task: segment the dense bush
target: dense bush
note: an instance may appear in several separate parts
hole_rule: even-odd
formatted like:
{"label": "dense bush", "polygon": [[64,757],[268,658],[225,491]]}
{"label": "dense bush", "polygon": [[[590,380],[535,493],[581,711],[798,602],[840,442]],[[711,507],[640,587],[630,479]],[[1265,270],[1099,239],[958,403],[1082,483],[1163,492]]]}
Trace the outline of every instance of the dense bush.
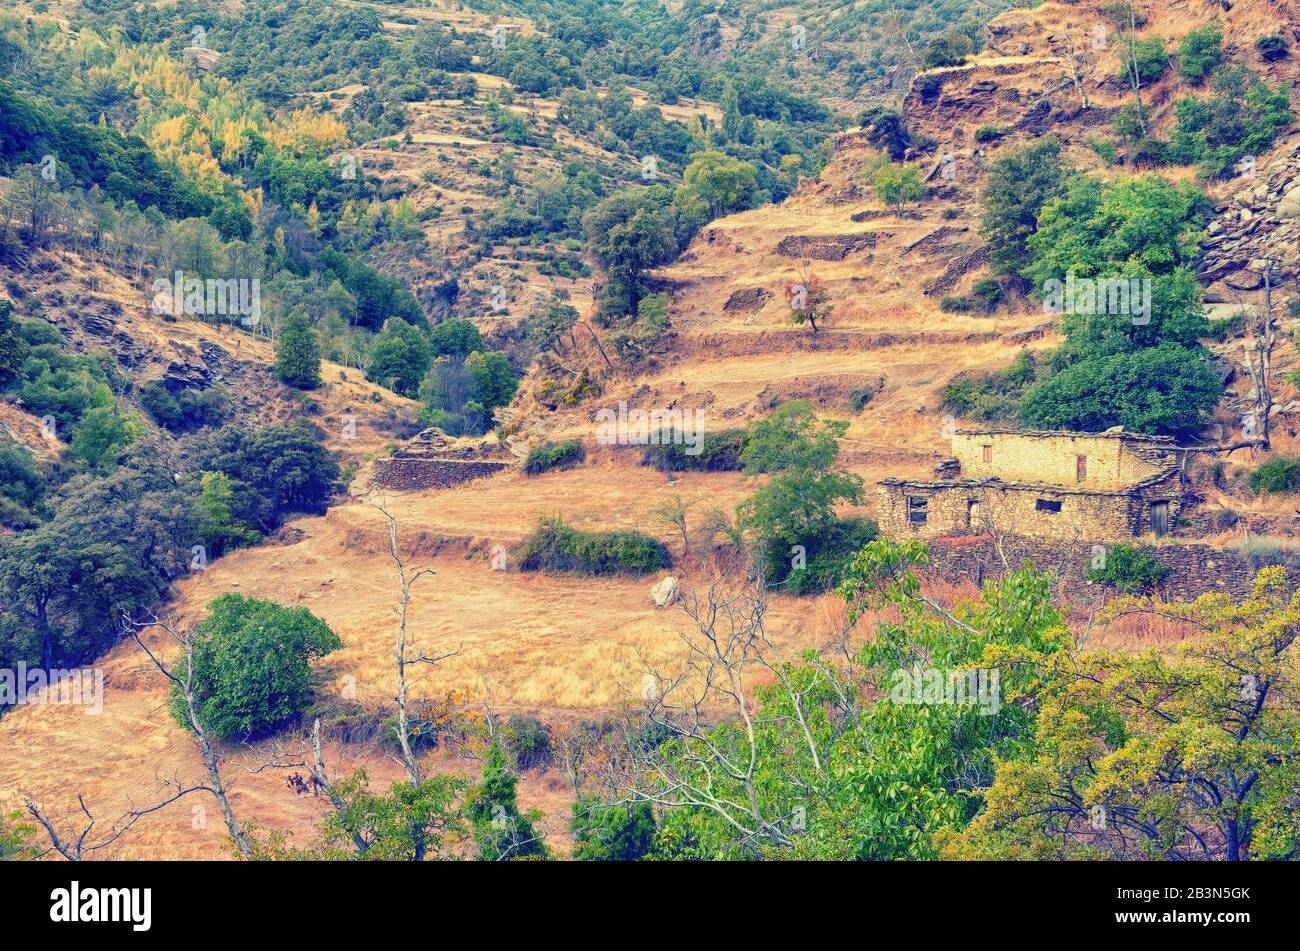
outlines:
{"label": "dense bush", "polygon": [[1216,67],[1222,58],[1222,45],[1223,35],[1221,27],[1215,22],[1205,27],[1187,33],[1180,44],[1178,54],[1178,69],[1183,78],[1192,83],[1199,83]]}
{"label": "dense bush", "polygon": [[548,765],[554,756],[551,729],[533,716],[513,715],[508,719],[504,732],[506,750],[514,757],[516,768],[523,770]]}
{"label": "dense bush", "polygon": [[194,472],[222,472],[229,478],[233,494],[231,509],[235,519],[263,532],[274,531],[287,515],[295,513],[322,514],[339,485],[340,471],[336,459],[323,445],[319,431],[304,422],[286,427],[271,426],[252,429],[230,426],[215,432],[201,433],[193,437],[190,466]]}
{"label": "dense bush", "polygon": [[203,390],[183,389],[173,394],[161,381],[150,381],[141,387],[139,393],[140,405],[158,424],[176,434],[210,426],[219,425],[229,416],[229,395],[225,387],[215,386]]}
{"label": "dense bush", "polygon": [[[254,735],[269,730],[305,709],[311,700],[311,660],[341,648],[343,644],[326,623],[305,608],[288,608],[270,601],[254,599],[231,593],[222,595],[209,604],[209,614],[198,627],[193,642],[193,682],[198,718],[203,727],[222,737]],[[179,688],[174,686],[170,703],[174,715],[180,725],[189,727],[189,717]],[[178,667],[174,673],[183,678],[188,672]]]}
{"label": "dense bush", "polygon": [[738,471],[742,468],[740,458],[745,446],[747,435],[745,429],[732,429],[703,434],[701,450],[697,453],[691,453],[691,447],[682,442],[667,441],[659,445],[648,445],[642,450],[641,463],[665,472],[692,471]]}
{"label": "dense bush", "polygon": [[1110,548],[1105,555],[1104,564],[1099,568],[1089,568],[1087,572],[1088,580],[1110,586],[1126,594],[1145,592],[1159,584],[1170,573],[1170,568],[1157,558],[1142,550],[1125,545],[1117,545]]}
{"label": "dense bush", "polygon": [[519,565],[525,571],[556,571],[595,575],[620,574],[643,574],[669,567],[672,561],[666,548],[660,541],[638,532],[629,530],[606,532],[581,532],[565,524],[560,517],[542,519],[535,532],[523,544],[519,552]]}
{"label": "dense bush", "polygon": [[581,464],[586,454],[581,442],[575,439],[556,443],[546,443],[531,450],[524,463],[524,470],[527,475],[537,475],[545,472],[571,469]]}
{"label": "dense bush", "polygon": [[1290,457],[1282,457],[1267,461],[1249,474],[1249,485],[1254,491],[1262,493],[1282,493],[1300,490],[1300,458]]}
{"label": "dense bush", "polygon": [[867,544],[879,536],[878,526],[873,521],[858,517],[837,519],[821,534],[809,539],[801,552],[792,552],[783,542],[766,544],[762,553],[767,584],[782,586],[787,593],[798,595],[820,594],[832,589],[839,583],[852,560]]}

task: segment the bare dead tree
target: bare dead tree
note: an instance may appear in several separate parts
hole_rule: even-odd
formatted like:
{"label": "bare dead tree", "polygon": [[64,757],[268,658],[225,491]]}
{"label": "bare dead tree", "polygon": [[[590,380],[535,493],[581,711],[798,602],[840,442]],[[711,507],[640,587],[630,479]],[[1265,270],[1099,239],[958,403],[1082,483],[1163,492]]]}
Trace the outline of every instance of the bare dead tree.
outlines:
{"label": "bare dead tree", "polygon": [[80,831],[66,837],[60,834],[54,822],[39,805],[29,798],[24,798],[24,808],[44,830],[49,839],[52,849],[69,861],[83,861],[95,852],[110,846],[121,838],[140,818],[160,810],[193,792],[204,791],[212,792],[211,788],[205,785],[184,786],[178,782],[173,781],[166,784],[175,790],[172,794],[152,805],[141,808],[131,808],[116,819],[105,833],[99,836],[95,835],[96,819],[86,804],[82,795],[78,794],[78,803],[85,818],[85,822]]}
{"label": "bare dead tree", "polygon": [[1066,23],[1066,37],[1068,45],[1066,64],[1070,73],[1070,79],[1080,100],[1081,106],[1085,110],[1090,108],[1090,103],[1081,78],[1089,71],[1083,69],[1083,58],[1076,43],[1073,23]]}
{"label": "bare dead tree", "polygon": [[1129,55],[1125,65],[1133,92],[1138,122],[1141,132],[1145,136],[1147,130],[1146,123],[1141,97],[1141,77],[1136,48],[1137,15],[1135,0],[1127,0],[1127,10],[1129,21],[1128,39],[1129,43]]}
{"label": "bare dead tree", "polygon": [[420,766],[410,739],[410,728],[408,668],[424,665],[434,666],[446,659],[459,654],[459,650],[430,655],[419,653],[408,630],[411,593],[416,583],[422,578],[436,574],[432,567],[409,569],[400,550],[397,520],[382,503],[370,502],[371,506],[381,513],[386,521],[390,556],[394,564],[399,584],[399,602],[396,611],[398,622],[395,648],[396,696],[399,740],[403,760],[412,783],[419,786],[421,779]]}
{"label": "bare dead tree", "polygon": [[[767,594],[761,581],[750,581],[738,590],[731,591],[714,582],[702,596],[683,594],[681,608],[691,624],[680,636],[685,651],[681,670],[670,674],[647,663],[642,720],[680,739],[681,758],[667,759],[658,749],[644,750],[630,743],[622,761],[612,762],[607,780],[612,792],[624,802],[649,802],[664,808],[698,807],[716,814],[747,841],[788,847],[793,839],[792,815],[783,815],[761,802],[756,778],[762,766],[758,730],[782,721],[807,747],[815,775],[825,775],[825,753],[810,729],[809,697],[833,672],[825,665],[805,682],[798,682],[766,631]],[[788,705],[788,713],[761,712],[750,695],[757,676],[774,681]],[[735,718],[734,744],[720,741],[716,727],[723,714]]]}
{"label": "bare dead tree", "polygon": [[[147,622],[137,622],[129,618],[122,619],[124,626],[160,673],[177,689],[183,702],[182,708],[207,771],[210,782],[203,787],[217,799],[229,834],[241,856],[247,859],[253,856],[246,832],[236,819],[220,770],[221,760],[199,716],[194,673],[194,628],[181,631],[155,617]],[[158,627],[168,634],[182,651],[176,673],[146,644],[141,635],[142,630]]]}
{"label": "bare dead tree", "polygon": [[1251,308],[1242,308],[1246,318],[1246,337],[1242,343],[1243,359],[1254,389],[1253,408],[1253,420],[1258,443],[1264,451],[1271,449],[1270,431],[1273,402],[1273,353],[1278,339],[1273,318],[1273,271],[1276,263],[1270,259],[1264,259],[1265,302],[1262,314]]}

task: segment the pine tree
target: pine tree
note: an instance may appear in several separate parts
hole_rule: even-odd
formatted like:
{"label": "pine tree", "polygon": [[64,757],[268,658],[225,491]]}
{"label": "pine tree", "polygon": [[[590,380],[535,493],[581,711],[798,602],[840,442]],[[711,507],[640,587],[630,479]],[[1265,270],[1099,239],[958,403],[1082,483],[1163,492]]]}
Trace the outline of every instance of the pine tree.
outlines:
{"label": "pine tree", "polygon": [[320,347],[305,316],[299,312],[293,312],[287,318],[276,346],[276,374],[285,384],[301,389],[312,389],[320,384]]}

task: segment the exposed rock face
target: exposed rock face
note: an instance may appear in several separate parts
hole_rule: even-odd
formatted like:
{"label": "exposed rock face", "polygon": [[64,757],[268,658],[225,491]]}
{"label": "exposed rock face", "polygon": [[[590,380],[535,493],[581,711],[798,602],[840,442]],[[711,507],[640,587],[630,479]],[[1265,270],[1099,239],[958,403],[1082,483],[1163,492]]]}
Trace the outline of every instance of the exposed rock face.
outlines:
{"label": "exposed rock face", "polygon": [[[1265,168],[1257,168],[1251,159],[1238,166],[1240,188],[1216,207],[1217,217],[1208,227],[1197,277],[1207,283],[1219,282],[1230,291],[1255,292],[1263,287],[1266,262],[1272,262],[1274,287],[1296,276],[1297,254],[1300,250],[1300,141],[1295,141]],[[1216,287],[1206,296],[1210,299],[1226,295]]]}

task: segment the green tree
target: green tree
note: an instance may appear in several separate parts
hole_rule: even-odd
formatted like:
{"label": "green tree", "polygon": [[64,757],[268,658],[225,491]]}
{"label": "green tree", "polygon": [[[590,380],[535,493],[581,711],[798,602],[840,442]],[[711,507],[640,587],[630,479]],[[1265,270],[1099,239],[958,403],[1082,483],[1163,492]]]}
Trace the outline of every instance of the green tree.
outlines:
{"label": "green tree", "polygon": [[924,196],[925,186],[918,168],[912,164],[887,163],[880,166],[873,174],[873,185],[877,198],[896,212],[900,212],[907,204],[919,201]]}
{"label": "green tree", "polygon": [[451,858],[453,849],[469,838],[469,830],[460,805],[467,785],[462,777],[438,774],[417,784],[406,781],[393,782],[383,793],[372,792],[366,770],[359,770],[331,786],[327,793],[338,805],[327,817],[322,831],[328,847],[325,858],[332,852],[354,858],[375,861],[418,861]]}
{"label": "green tree", "polygon": [[571,827],[574,837],[573,858],[584,861],[636,861],[650,854],[653,848],[657,826],[652,805],[646,801],[632,804],[602,804],[589,798],[579,798],[573,805]]}
{"label": "green tree", "polygon": [[1060,142],[1055,136],[1049,135],[994,162],[986,181],[981,232],[990,249],[990,266],[997,273],[1022,276],[1022,269],[1030,260],[1027,250],[1027,241],[1037,230],[1039,213],[1045,204],[1063,192],[1068,171],[1062,160]]}
{"label": "green tree", "polygon": [[201,479],[201,492],[195,504],[194,524],[197,537],[210,557],[218,557],[227,551],[257,544],[262,536],[248,524],[234,520],[232,512],[234,493],[230,478],[223,472],[203,472]]}
{"label": "green tree", "polygon": [[375,337],[370,350],[367,378],[405,396],[415,396],[432,360],[429,343],[422,330],[394,316],[385,323],[383,331]]}
{"label": "green tree", "polygon": [[314,331],[304,314],[296,310],[287,317],[275,347],[275,371],[280,380],[290,386],[301,389],[312,389],[320,385],[320,347]]}
{"label": "green tree", "polygon": [[429,348],[432,357],[448,356],[467,357],[470,353],[484,349],[480,332],[470,320],[452,318],[435,325],[429,334]]}
{"label": "green tree", "polygon": [[1138,613],[1185,624],[1191,634],[1171,651],[1124,652],[1097,650],[1062,652],[1037,692],[1041,705],[1032,744],[1022,756],[998,762],[992,785],[982,793],[984,808],[968,828],[942,836],[946,858],[1021,859],[1300,860],[1300,770],[1295,643],[1300,630],[1300,598],[1280,566],[1261,570],[1248,597],[1209,593],[1188,604],[1127,597],[1109,605],[1101,620]]}
{"label": "green tree", "polygon": [[80,460],[93,470],[101,472],[117,464],[123,453],[139,433],[139,422],[131,416],[120,412],[117,407],[93,407],[83,414],[78,424],[68,451],[72,457]]}
{"label": "green tree", "polygon": [[513,398],[518,386],[518,382],[512,371],[506,354],[498,351],[484,353],[480,352],[472,353],[465,359],[465,365],[474,379],[478,403],[488,410],[508,405]]}
{"label": "green tree", "polygon": [[1026,423],[1037,428],[1061,428],[1095,433],[1119,424],[1135,432],[1188,436],[1202,429],[1223,392],[1220,380],[1200,353],[1171,343],[1157,347],[1086,359],[1069,366],[1028,390],[1022,403],[1021,414]]}
{"label": "green tree", "polygon": [[18,324],[12,317],[12,304],[8,301],[0,301],[0,388],[6,387],[15,380],[29,352],[29,345],[20,337]]}
{"label": "green tree", "polygon": [[466,800],[466,814],[471,823],[480,859],[488,861],[548,858],[549,853],[534,825],[541,815],[533,810],[522,814],[518,807],[516,790],[517,778],[507,767],[505,754],[500,745],[494,742],[488,751],[484,766],[482,782],[470,792]]}
{"label": "green tree", "polygon": [[[248,598],[234,593],[222,595],[208,604],[209,613],[195,631],[192,675],[200,721],[205,728],[222,737],[257,734],[275,727],[306,708],[312,696],[310,661],[344,646],[328,625],[305,608],[288,608],[271,601]],[[181,726],[189,725],[180,688],[173,687],[171,702],[174,716]],[[190,671],[174,669],[176,677],[185,680]]]}

